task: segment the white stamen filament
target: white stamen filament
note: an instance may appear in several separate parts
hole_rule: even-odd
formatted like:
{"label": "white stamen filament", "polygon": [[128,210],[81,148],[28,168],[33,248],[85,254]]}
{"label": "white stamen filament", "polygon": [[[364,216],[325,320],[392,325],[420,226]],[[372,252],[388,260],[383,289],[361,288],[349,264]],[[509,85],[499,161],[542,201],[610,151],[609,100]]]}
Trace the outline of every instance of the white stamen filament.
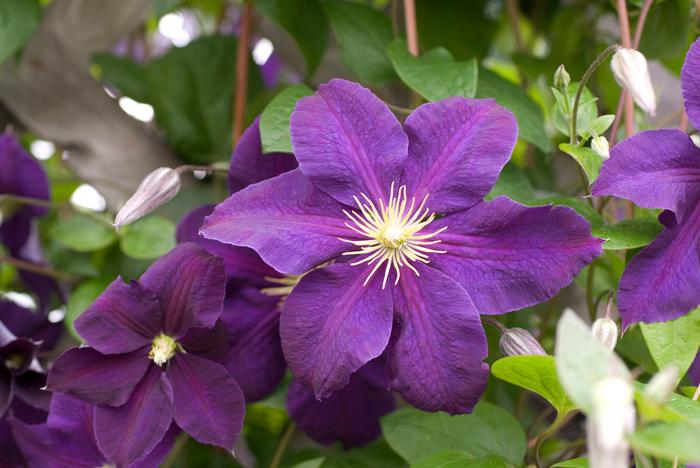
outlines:
{"label": "white stamen filament", "polygon": [[447,226],[432,232],[420,234],[423,229],[435,219],[435,213],[431,213],[425,205],[429,195],[425,196],[419,206],[415,209],[416,199],[412,198],[409,207],[405,185],[400,187],[394,196],[394,182],[391,183],[389,202],[386,207],[383,200],[379,199],[379,208],[362,192],[361,196],[366,203],[361,202],[357,197],[353,197],[360,211],[342,211],[354,225],[344,223],[348,228],[367,239],[359,240],[339,239],[359,247],[360,250],[346,252],[342,255],[366,255],[365,257],[350,264],[352,265],[369,264],[374,266],[363,284],[366,285],[381,266],[385,265],[382,288],[386,287],[387,280],[392,267],[396,274],[395,285],[400,281],[401,267],[406,266],[419,277],[419,272],[411,263],[417,261],[428,264],[430,253],[440,254],[447,252],[426,247],[442,242],[438,239],[429,240],[445,230]]}
{"label": "white stamen filament", "polygon": [[148,355],[149,359],[153,360],[158,366],[162,366],[170,360],[175,354],[179,347],[178,343],[171,337],[162,333],[154,338]]}

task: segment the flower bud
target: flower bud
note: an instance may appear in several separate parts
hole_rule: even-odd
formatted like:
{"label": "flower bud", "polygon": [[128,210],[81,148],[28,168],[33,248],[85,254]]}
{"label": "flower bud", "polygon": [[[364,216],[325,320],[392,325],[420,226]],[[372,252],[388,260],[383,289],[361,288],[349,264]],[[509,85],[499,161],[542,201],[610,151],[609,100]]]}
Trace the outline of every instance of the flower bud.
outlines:
{"label": "flower bud", "polygon": [[591,330],[592,335],[601,343],[613,351],[617,343],[618,335],[618,327],[615,321],[609,318],[606,317],[595,320]]}
{"label": "flower bud", "polygon": [[638,51],[634,49],[620,48],[615,53],[611,61],[611,67],[615,78],[619,85],[626,89],[631,95],[637,105],[645,112],[650,115],[655,115],[656,105],[656,98],[652,85],[646,58]]}
{"label": "flower bud", "polygon": [[691,140],[695,146],[700,147],[700,134],[696,133],[695,133],[691,135],[690,136]]}
{"label": "flower bud", "polygon": [[591,141],[591,149],[603,159],[609,159],[610,156],[609,151],[609,143],[607,139],[603,136],[594,136]]}
{"label": "flower bud", "polygon": [[505,330],[500,340],[499,345],[502,354],[506,356],[527,355],[546,355],[546,353],[539,343],[527,330],[520,328],[513,328]]}
{"label": "flower bud", "polygon": [[660,404],[664,404],[674,390],[678,382],[679,372],[675,366],[668,366],[653,376],[647,385],[644,390],[644,395],[654,402]]}
{"label": "flower bud", "polygon": [[171,168],[163,167],[155,170],[145,177],[136,191],[127,201],[117,214],[115,219],[114,226],[117,227],[131,223],[137,220],[161,206],[173,198],[178,192],[180,188],[180,177],[178,172]]}
{"label": "flower bud", "polygon": [[587,420],[587,439],[589,460],[592,467],[614,468],[628,466],[630,448],[625,436],[634,430],[635,423],[634,392],[630,383],[618,376],[609,376],[597,383],[593,390],[593,409]]}
{"label": "flower bud", "polygon": [[554,76],[554,86],[559,89],[565,89],[569,87],[570,81],[570,76],[566,70],[563,64],[556,69]]}

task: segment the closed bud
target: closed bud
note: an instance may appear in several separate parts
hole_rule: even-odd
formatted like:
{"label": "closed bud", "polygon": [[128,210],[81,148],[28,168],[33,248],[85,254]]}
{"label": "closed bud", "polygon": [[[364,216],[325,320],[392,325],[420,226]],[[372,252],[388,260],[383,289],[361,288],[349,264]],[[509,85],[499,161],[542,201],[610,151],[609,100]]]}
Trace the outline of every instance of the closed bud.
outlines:
{"label": "closed bud", "polygon": [[171,168],[163,167],[155,170],[145,177],[136,191],[118,212],[115,219],[114,226],[117,227],[131,223],[137,220],[161,206],[173,198],[178,192],[180,188],[180,177],[178,172]]}
{"label": "closed bud", "polygon": [[674,390],[677,384],[679,376],[679,370],[674,366],[668,366],[653,376],[647,385],[644,390],[644,395],[654,402],[660,404],[664,404]]}
{"label": "closed bud", "polygon": [[691,135],[690,136],[691,140],[695,146],[700,147],[700,134],[696,133],[695,133]]}
{"label": "closed bud", "polygon": [[611,67],[615,78],[619,85],[626,89],[631,95],[637,105],[645,112],[650,115],[655,115],[656,105],[656,98],[652,85],[646,58],[638,51],[634,49],[620,48],[615,53],[611,61]]}
{"label": "closed bud", "polygon": [[609,151],[609,143],[607,139],[603,136],[594,136],[591,141],[591,149],[603,159],[609,159],[610,156]]}
{"label": "closed bud", "polygon": [[615,468],[628,466],[630,448],[626,436],[634,430],[635,424],[634,393],[631,384],[624,379],[614,376],[609,376],[597,383],[593,390],[593,408],[586,421],[588,452],[591,467],[598,468]]}
{"label": "closed bud", "polygon": [[554,76],[554,86],[559,89],[565,89],[569,87],[570,81],[570,76],[566,70],[563,64],[556,69]]}
{"label": "closed bud", "polygon": [[539,343],[527,330],[520,328],[513,328],[505,330],[502,335],[499,344],[500,349],[503,355],[507,356],[528,355],[546,355],[546,353]]}
{"label": "closed bud", "polygon": [[597,319],[593,324],[591,331],[592,335],[601,343],[613,351],[617,343],[618,335],[618,327],[615,321],[606,317]]}

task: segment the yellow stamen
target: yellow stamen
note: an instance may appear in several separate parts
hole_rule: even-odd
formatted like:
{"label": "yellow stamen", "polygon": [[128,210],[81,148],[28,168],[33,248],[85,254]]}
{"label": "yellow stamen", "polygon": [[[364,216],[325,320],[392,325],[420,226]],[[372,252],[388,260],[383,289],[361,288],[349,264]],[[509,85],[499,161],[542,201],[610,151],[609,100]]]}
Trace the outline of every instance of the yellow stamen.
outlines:
{"label": "yellow stamen", "polygon": [[159,366],[163,365],[174,356],[179,346],[177,342],[171,337],[161,333],[160,335],[154,338],[148,356],[152,361]]}
{"label": "yellow stamen", "polygon": [[428,196],[427,194],[415,210],[416,201],[413,197],[409,205],[405,185],[400,187],[394,194],[394,182],[391,183],[389,201],[386,205],[382,199],[378,200],[379,209],[365,193],[360,194],[366,203],[361,202],[357,196],[353,197],[360,211],[342,211],[352,223],[344,223],[348,228],[366,239],[359,240],[339,239],[356,246],[361,249],[343,253],[343,255],[364,255],[365,257],[351,263],[351,265],[374,265],[363,284],[366,285],[378,270],[385,264],[382,288],[385,288],[391,269],[396,272],[394,284],[398,284],[401,273],[401,267],[406,266],[418,276],[418,271],[411,262],[419,261],[426,264],[430,262],[428,254],[439,254],[447,252],[426,247],[442,242],[438,239],[429,240],[445,230],[446,226],[429,233],[420,232],[435,219],[435,213],[430,213],[429,209],[425,207]]}

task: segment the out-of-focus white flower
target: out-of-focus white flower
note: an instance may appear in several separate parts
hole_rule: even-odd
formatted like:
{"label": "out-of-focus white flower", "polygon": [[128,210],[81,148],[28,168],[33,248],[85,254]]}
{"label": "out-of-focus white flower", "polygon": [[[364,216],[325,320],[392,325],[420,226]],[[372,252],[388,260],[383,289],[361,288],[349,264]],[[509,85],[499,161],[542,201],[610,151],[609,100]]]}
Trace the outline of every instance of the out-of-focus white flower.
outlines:
{"label": "out-of-focus white flower", "polygon": [[693,143],[698,147],[700,147],[700,134],[696,133],[690,135],[690,137]]}
{"label": "out-of-focus white flower", "polygon": [[644,395],[656,403],[661,404],[665,403],[677,385],[679,377],[679,370],[674,366],[668,366],[653,376],[647,385],[644,390]]}
{"label": "out-of-focus white flower", "polygon": [[631,384],[624,379],[616,376],[608,376],[596,384],[593,393],[593,413],[589,414],[586,425],[587,429],[587,440],[589,461],[592,468],[617,468],[629,466],[630,450],[626,435],[634,430],[635,423],[634,392]]}
{"label": "out-of-focus white flower", "polygon": [[607,139],[603,136],[594,136],[591,141],[591,149],[603,159],[609,159],[610,156],[609,151],[609,143]]}
{"label": "out-of-focus white flower", "polygon": [[114,226],[117,227],[131,223],[151,212],[164,204],[173,198],[178,192],[180,188],[180,175],[175,169],[164,167],[155,170],[145,177],[134,194],[127,201],[117,214],[115,219]]}
{"label": "out-of-focus white flower", "polygon": [[596,338],[596,340],[603,344],[611,350],[614,350],[617,343],[619,330],[615,321],[607,317],[599,318],[593,323],[591,330],[592,335]]}
{"label": "out-of-focus white flower", "polygon": [[652,85],[648,67],[647,61],[643,54],[635,49],[619,48],[612,57],[611,66],[616,81],[629,92],[638,106],[645,112],[650,115],[655,115],[656,105],[656,97]]}
{"label": "out-of-focus white flower", "polygon": [[505,330],[502,335],[499,344],[500,349],[503,355],[507,356],[526,355],[546,355],[546,353],[539,343],[527,330],[520,328],[513,328]]}

